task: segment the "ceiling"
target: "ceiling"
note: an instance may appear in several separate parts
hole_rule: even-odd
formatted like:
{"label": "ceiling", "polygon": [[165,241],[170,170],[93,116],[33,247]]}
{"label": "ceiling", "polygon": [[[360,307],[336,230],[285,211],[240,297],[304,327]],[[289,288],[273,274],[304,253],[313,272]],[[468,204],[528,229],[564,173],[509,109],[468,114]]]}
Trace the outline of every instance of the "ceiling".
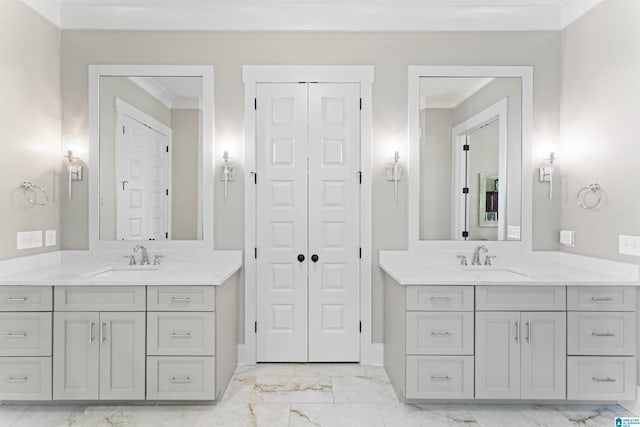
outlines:
{"label": "ceiling", "polygon": [[290,31],[515,31],[560,30],[604,0],[21,0],[62,29],[145,30]]}
{"label": "ceiling", "polygon": [[494,80],[494,78],[462,77],[420,77],[420,108],[441,108],[450,109],[454,108]]}

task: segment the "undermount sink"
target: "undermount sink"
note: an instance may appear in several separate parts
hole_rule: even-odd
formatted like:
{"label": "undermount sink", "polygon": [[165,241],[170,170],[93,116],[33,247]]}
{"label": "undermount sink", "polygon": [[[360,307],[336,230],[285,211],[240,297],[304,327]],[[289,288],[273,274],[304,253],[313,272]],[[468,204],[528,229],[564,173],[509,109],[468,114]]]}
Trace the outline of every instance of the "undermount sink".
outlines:
{"label": "undermount sink", "polygon": [[145,272],[154,272],[160,270],[162,266],[156,265],[128,265],[124,266],[110,266],[84,274],[84,276],[99,278],[107,277],[118,278],[123,278],[137,276]]}
{"label": "undermount sink", "polygon": [[496,266],[483,266],[485,265],[478,266],[468,265],[466,266],[459,266],[459,269],[472,275],[476,278],[483,280],[497,281],[520,280],[529,276],[524,273],[506,267]]}

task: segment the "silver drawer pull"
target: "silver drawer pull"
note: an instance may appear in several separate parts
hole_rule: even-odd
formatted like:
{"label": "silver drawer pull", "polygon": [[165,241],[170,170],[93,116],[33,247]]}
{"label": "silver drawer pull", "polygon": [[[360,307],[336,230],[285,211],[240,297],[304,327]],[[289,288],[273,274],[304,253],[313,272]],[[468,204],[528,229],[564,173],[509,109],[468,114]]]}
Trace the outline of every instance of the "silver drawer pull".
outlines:
{"label": "silver drawer pull", "polygon": [[592,332],[592,336],[597,337],[614,337],[617,335],[611,332]]}
{"label": "silver drawer pull", "polygon": [[597,302],[612,301],[612,298],[610,297],[591,297],[592,301]]}
{"label": "silver drawer pull", "polygon": [[172,337],[191,337],[191,336],[190,332],[173,332],[169,334]]}
{"label": "silver drawer pull", "polygon": [[175,302],[184,302],[189,303],[191,299],[189,298],[191,297],[178,297],[174,296],[170,298],[170,299],[172,303]]}
{"label": "silver drawer pull", "polygon": [[451,298],[446,296],[442,297],[433,296],[429,299],[433,302],[447,302],[451,300]]}
{"label": "silver drawer pull", "polygon": [[169,379],[172,383],[177,383],[175,384],[182,383],[190,383],[191,381],[190,377],[186,376],[188,377],[180,378],[173,377]]}
{"label": "silver drawer pull", "polygon": [[595,382],[618,382],[614,379],[609,377],[603,378],[596,377],[592,377],[592,381]]}
{"label": "silver drawer pull", "polygon": [[10,333],[4,334],[4,337],[9,338],[25,338],[27,334],[25,333],[27,332],[19,332],[13,333],[14,332]]}
{"label": "silver drawer pull", "polygon": [[435,381],[437,380],[442,381],[451,381],[453,378],[447,375],[445,376],[440,376],[432,375],[430,378]]}
{"label": "silver drawer pull", "polygon": [[13,376],[6,379],[6,382],[11,383],[26,383],[28,378],[27,376],[21,377],[13,377]]}
{"label": "silver drawer pull", "polygon": [[432,336],[451,336],[452,334],[451,332],[447,331],[433,331],[429,334]]}
{"label": "silver drawer pull", "polygon": [[26,297],[6,297],[5,296],[4,301],[11,302],[23,302],[27,301],[28,298]]}

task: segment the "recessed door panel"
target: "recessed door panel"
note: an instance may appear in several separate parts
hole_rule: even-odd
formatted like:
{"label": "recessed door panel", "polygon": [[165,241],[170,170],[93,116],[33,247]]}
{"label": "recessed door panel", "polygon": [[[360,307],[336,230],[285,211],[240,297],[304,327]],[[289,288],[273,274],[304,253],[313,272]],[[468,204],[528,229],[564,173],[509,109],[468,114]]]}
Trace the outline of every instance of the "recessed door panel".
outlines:
{"label": "recessed door panel", "polygon": [[[307,95],[306,84],[259,84],[257,90],[257,177],[257,245],[259,252],[257,260],[257,320],[258,324],[257,343],[257,361],[303,362],[308,360],[307,347],[307,189]],[[306,257],[302,263],[297,259],[301,253]]]}
{"label": "recessed door panel", "polygon": [[334,361],[359,361],[359,240],[359,207],[360,189],[358,172],[360,168],[360,119],[359,100],[360,88],[358,84],[309,84],[309,256],[317,255],[317,261],[309,263],[309,360],[313,362]]}

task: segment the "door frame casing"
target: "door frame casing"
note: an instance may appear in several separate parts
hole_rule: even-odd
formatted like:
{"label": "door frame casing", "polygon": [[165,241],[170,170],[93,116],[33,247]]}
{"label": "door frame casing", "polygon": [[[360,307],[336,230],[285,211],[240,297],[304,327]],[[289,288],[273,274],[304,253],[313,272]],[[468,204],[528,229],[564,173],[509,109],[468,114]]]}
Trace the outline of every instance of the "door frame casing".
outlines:
{"label": "door frame casing", "polygon": [[[360,262],[360,318],[362,322],[362,331],[360,335],[360,363],[382,365],[382,344],[373,344],[372,339],[372,282],[371,278],[372,218],[372,176],[371,172],[372,158],[372,88],[374,73],[374,66],[242,66],[242,75],[244,86],[245,147],[245,169],[248,175],[256,172],[256,113],[254,105],[258,83],[289,83],[308,82],[331,83],[359,83],[362,102],[360,126],[360,160],[362,176],[362,184],[360,194],[360,245],[362,249],[362,258]],[[244,264],[245,268],[244,343],[238,344],[238,365],[252,365],[257,363],[257,335],[255,331],[255,324],[257,316],[257,263],[254,254],[257,239],[256,218],[256,188],[253,177],[247,176],[244,189],[245,205],[245,239]]]}

